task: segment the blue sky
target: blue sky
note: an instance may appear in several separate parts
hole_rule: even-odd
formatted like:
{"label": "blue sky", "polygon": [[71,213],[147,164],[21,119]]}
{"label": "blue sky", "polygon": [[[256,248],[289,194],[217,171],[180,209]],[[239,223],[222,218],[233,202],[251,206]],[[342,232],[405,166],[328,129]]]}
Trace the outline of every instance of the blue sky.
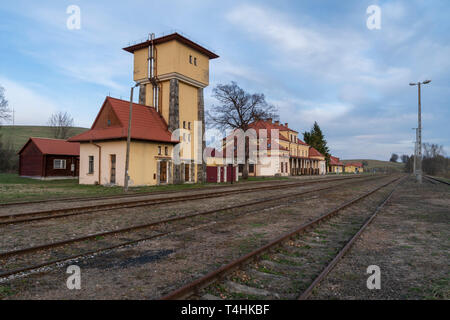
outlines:
{"label": "blue sky", "polygon": [[[392,152],[412,154],[414,135],[412,128],[417,126],[417,88],[407,85],[411,81],[434,80],[422,90],[423,120],[423,141],[444,145],[446,153],[450,155],[450,19],[450,5],[449,1],[379,1],[375,0],[335,1],[320,0],[298,1],[176,1],[57,1],[3,1],[0,5],[0,85],[4,87],[10,104],[16,111],[16,123],[26,125],[44,125],[51,113],[60,110],[73,114],[76,125],[90,127],[106,95],[127,99],[132,81],[132,55],[120,49],[132,42],[146,37],[149,32],[162,33],[176,29],[185,33],[193,40],[215,51],[221,58],[211,61],[210,85],[205,92],[206,107],[214,103],[211,92],[214,85],[234,80],[249,92],[263,92],[269,101],[278,107],[281,121],[300,132],[308,130],[316,119],[324,132],[332,153],[344,159],[363,158],[387,160]],[[81,30],[69,30],[66,25],[68,5],[78,5],[81,10]],[[381,30],[368,30],[366,8],[377,4],[381,9]]]}

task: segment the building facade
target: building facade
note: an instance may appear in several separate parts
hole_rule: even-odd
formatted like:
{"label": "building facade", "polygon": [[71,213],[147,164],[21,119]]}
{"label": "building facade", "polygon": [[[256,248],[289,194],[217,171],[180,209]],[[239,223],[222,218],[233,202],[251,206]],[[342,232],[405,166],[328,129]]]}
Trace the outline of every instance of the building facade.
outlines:
{"label": "building facade", "polygon": [[[129,170],[130,186],[163,184],[168,183],[201,182],[206,181],[206,163],[202,161],[202,154],[205,147],[203,140],[204,128],[204,105],[203,90],[209,83],[209,60],[217,58],[216,54],[177,33],[157,38],[150,36],[148,40],[123,49],[133,54],[133,78],[139,88],[139,103],[133,104]],[[80,160],[80,184],[124,185],[125,177],[126,144],[129,113],[129,102],[123,100],[107,97],[91,129],[87,132],[71,138],[70,141],[81,141]],[[180,162],[174,162],[174,155],[180,158]],[[200,142],[199,146],[195,145],[194,136]],[[199,163],[193,162],[196,157]]]}
{"label": "building facade", "polygon": [[353,162],[351,163],[345,163],[345,172],[348,173],[360,173],[364,172],[363,165],[362,163],[358,162]]}
{"label": "building facade", "polygon": [[68,142],[64,140],[44,138],[37,138],[31,137],[25,144],[18,153],[19,155],[19,175],[23,177],[29,177],[41,179],[77,178],[79,174],[79,166],[80,144]]}

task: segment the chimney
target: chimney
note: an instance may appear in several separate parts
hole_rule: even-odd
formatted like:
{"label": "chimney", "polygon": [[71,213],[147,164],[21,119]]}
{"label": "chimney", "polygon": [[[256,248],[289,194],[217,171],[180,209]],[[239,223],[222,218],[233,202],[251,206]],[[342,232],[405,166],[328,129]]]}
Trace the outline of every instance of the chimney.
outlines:
{"label": "chimney", "polygon": [[288,127],[288,123],[285,123],[285,127],[287,128]]}
{"label": "chimney", "polygon": [[279,121],[277,119],[275,122],[276,125],[279,125]]}

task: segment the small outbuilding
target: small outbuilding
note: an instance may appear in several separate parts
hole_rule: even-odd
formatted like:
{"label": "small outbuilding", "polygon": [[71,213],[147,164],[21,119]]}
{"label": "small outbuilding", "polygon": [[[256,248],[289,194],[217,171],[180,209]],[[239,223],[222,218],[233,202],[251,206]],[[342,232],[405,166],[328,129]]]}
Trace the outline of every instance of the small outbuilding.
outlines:
{"label": "small outbuilding", "polygon": [[39,138],[31,137],[25,144],[18,153],[19,155],[19,176],[43,179],[76,178],[79,176],[79,166],[80,144],[59,139]]}

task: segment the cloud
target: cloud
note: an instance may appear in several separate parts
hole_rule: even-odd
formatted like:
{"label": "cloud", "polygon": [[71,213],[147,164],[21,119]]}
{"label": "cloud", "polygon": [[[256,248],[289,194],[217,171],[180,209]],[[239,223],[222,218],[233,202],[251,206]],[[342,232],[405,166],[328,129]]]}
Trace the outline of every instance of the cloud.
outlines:
{"label": "cloud", "polygon": [[5,88],[5,95],[9,103],[9,107],[15,111],[15,123],[19,125],[45,125],[51,114],[60,109],[56,103],[51,99],[38,93],[38,85],[27,83],[19,83],[10,80],[0,75],[0,85]]}

